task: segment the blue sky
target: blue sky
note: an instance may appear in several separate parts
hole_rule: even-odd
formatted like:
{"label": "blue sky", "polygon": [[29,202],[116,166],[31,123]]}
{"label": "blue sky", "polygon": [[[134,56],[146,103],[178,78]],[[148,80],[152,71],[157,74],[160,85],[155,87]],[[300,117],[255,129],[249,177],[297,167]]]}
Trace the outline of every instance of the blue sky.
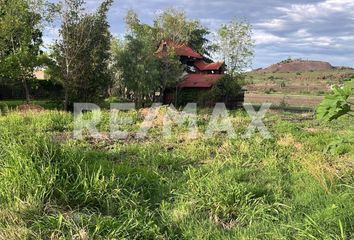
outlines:
{"label": "blue sky", "polygon": [[[119,36],[124,35],[125,27],[123,18],[129,9],[135,10],[143,22],[151,23],[157,13],[169,7],[175,7],[185,11],[188,17],[192,19],[198,19],[213,32],[222,24],[226,23],[234,17],[245,18],[252,24],[254,33],[253,37],[256,43],[255,56],[253,62],[253,68],[264,67],[290,57],[326,61],[338,66],[354,66],[354,0],[233,0],[177,0],[173,1],[163,0],[115,0],[109,14],[109,19],[112,33]],[[87,0],[87,9],[91,10],[96,8],[100,2],[99,0]],[[57,30],[48,31],[46,38],[50,40]]]}

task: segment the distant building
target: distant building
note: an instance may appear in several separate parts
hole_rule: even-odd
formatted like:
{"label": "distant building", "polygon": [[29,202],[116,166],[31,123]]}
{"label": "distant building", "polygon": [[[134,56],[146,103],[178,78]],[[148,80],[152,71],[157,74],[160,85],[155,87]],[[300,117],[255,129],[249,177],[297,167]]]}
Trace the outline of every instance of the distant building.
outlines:
{"label": "distant building", "polygon": [[[162,57],[167,55],[169,48],[173,48],[176,55],[180,57],[181,63],[186,66],[181,82],[177,86],[169,88],[164,92],[164,103],[169,104],[174,103],[174,104],[190,102],[195,102],[200,94],[211,89],[217,81],[221,79],[225,74],[226,65],[224,61],[214,62],[200,54],[186,44],[178,44],[170,40],[162,40],[156,53]],[[243,101],[243,93],[240,100]]]}
{"label": "distant building", "polygon": [[217,81],[221,79],[224,75],[226,66],[224,62],[212,62],[211,60],[204,57],[186,44],[178,44],[170,40],[162,40],[158,49],[157,54],[161,57],[167,55],[169,48],[173,48],[177,56],[179,56],[182,64],[185,64],[186,66],[185,72],[180,83],[174,88],[170,88],[165,91],[164,96],[164,103],[167,104],[174,103],[176,99],[177,95],[177,91],[181,92],[182,91],[194,90],[196,92],[200,92],[210,90]]}

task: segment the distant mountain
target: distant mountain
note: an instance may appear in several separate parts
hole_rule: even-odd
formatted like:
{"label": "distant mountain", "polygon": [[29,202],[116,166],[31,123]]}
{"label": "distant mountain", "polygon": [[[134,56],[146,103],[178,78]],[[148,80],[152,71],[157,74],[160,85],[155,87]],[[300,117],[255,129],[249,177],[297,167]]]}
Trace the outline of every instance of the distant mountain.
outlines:
{"label": "distant mountain", "polygon": [[349,67],[336,67],[327,62],[319,61],[313,61],[297,59],[297,60],[289,59],[262,69],[258,69],[247,73],[246,80],[248,84],[246,87],[249,92],[263,93],[269,93],[301,95],[323,95],[331,91],[331,87],[334,85],[338,85],[342,84],[344,80],[354,76],[354,69]]}
{"label": "distant mountain", "polygon": [[[271,73],[282,72],[298,72],[311,71],[330,70],[339,69],[339,67],[335,67],[331,65],[331,64],[327,62],[319,61],[303,60],[299,59],[293,60],[289,59],[272,65],[268,67],[267,68],[254,70],[256,72],[264,72],[268,73],[273,72]],[[345,68],[346,69],[351,69],[344,67],[340,67],[341,69]]]}

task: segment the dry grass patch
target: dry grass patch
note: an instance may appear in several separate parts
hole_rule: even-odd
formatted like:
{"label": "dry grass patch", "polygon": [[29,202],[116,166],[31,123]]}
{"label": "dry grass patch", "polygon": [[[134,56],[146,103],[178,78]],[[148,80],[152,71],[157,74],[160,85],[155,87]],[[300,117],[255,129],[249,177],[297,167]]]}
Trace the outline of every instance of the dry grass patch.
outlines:
{"label": "dry grass patch", "polygon": [[295,138],[290,134],[286,134],[286,135],[280,138],[277,143],[278,143],[278,145],[286,147],[294,147],[298,150],[301,150],[303,147],[303,145],[295,140]]}

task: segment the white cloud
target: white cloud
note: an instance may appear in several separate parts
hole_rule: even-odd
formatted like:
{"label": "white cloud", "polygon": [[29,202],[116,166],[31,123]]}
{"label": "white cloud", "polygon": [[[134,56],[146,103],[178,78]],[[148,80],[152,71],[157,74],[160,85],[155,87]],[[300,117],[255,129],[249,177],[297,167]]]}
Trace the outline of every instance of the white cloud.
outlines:
{"label": "white cloud", "polygon": [[351,36],[343,36],[337,37],[337,39],[345,41],[354,41],[354,36],[353,35]]}
{"label": "white cloud", "polygon": [[316,4],[293,4],[288,7],[276,7],[277,10],[284,13],[286,18],[296,22],[309,21],[314,21],[319,20],[319,18],[327,17],[333,14],[342,12],[354,13],[354,0],[327,0]]}
{"label": "white cloud", "polygon": [[297,37],[301,38],[308,37],[312,36],[311,32],[310,34],[309,31],[306,29],[300,29],[294,33],[294,36]]}
{"label": "white cloud", "polygon": [[280,30],[284,29],[286,22],[284,19],[278,19],[276,18],[262,23],[258,23],[254,25],[257,27],[266,28],[276,30]]}
{"label": "white cloud", "polygon": [[268,32],[261,30],[255,30],[254,33],[254,39],[256,42],[256,44],[267,44],[278,43],[286,41],[286,38],[284,38],[280,37]]}

